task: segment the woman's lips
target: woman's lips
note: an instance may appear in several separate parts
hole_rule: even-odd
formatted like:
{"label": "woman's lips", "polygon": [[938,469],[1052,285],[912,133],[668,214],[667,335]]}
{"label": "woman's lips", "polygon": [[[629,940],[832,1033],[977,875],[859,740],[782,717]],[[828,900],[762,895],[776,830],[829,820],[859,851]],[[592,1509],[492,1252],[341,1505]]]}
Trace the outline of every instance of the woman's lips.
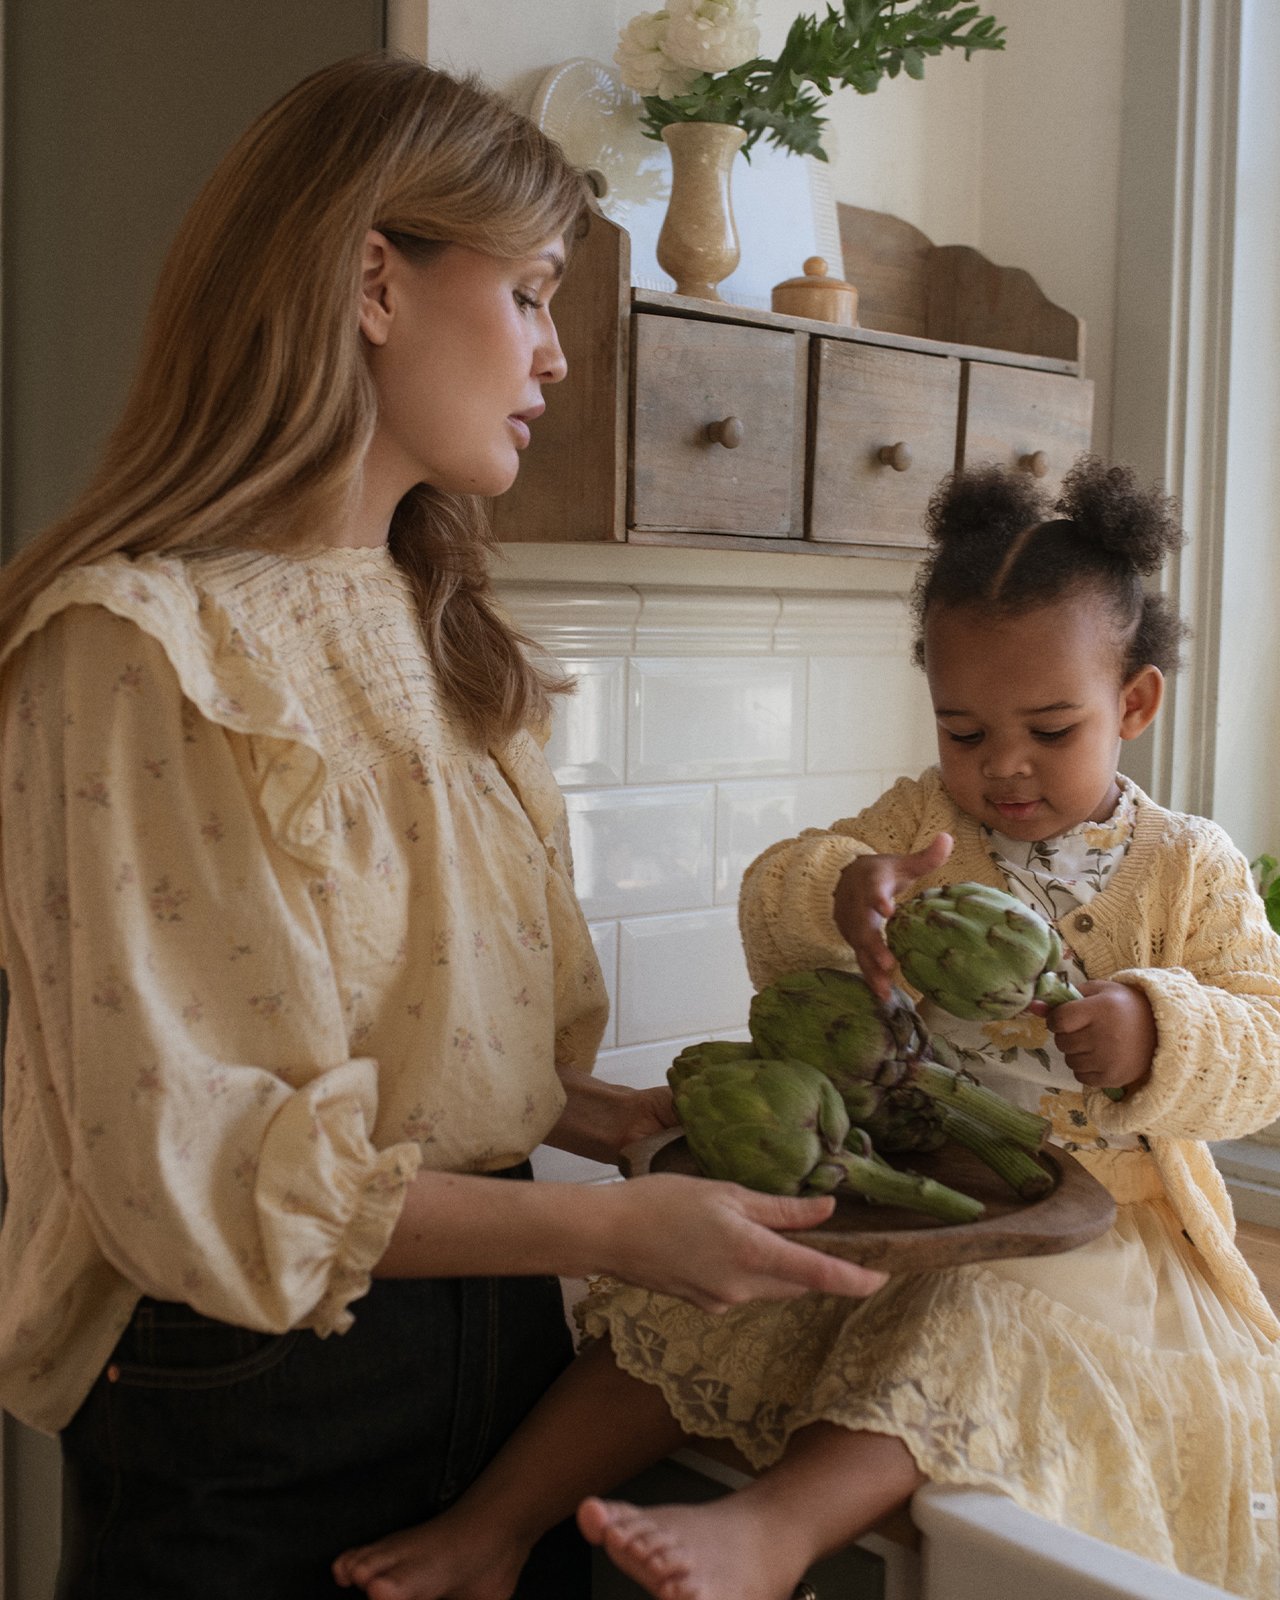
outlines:
{"label": "woman's lips", "polygon": [[540,404],[521,413],[511,414],[507,419],[516,434],[518,447],[523,448],[529,444],[531,435],[530,426],[545,410],[545,404]]}

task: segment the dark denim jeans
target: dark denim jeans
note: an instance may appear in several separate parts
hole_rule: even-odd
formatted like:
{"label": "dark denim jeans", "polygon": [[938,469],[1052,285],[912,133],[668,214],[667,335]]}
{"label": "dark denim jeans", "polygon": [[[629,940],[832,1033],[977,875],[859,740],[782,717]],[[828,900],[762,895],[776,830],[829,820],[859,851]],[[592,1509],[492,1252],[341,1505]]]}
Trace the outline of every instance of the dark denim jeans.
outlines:
{"label": "dark denim jeans", "polygon": [[[64,1463],[64,1546],[57,1600],[316,1600],[353,1594],[332,1584],[328,1565],[340,1550],[423,1520],[445,1508],[466,1488],[572,1356],[556,1281],[554,1279],[379,1280],[356,1306],[351,1331],[322,1340],[305,1330],[270,1336],[212,1321],[183,1306],[143,1299],[102,1376],[62,1436]],[[589,1550],[569,1523],[544,1538],[527,1565],[517,1593],[523,1600],[589,1600]]]}

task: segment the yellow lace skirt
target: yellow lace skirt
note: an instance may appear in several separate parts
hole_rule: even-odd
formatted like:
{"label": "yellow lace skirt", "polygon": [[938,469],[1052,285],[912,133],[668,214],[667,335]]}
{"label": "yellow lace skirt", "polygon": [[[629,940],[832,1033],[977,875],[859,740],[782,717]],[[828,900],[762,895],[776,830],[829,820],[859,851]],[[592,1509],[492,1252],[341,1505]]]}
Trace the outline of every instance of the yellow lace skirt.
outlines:
{"label": "yellow lace skirt", "polygon": [[730,1439],[758,1469],[776,1462],[793,1432],[817,1420],[903,1439],[928,1479],[1000,1491],[1030,1510],[1242,1595],[1276,1600],[1280,1584],[1275,1498],[1280,1457],[1280,1349],[1216,1294],[1163,1195],[1149,1157],[1126,1153],[1101,1174],[1119,1200],[1116,1224],[1103,1237],[1069,1254],[994,1262],[896,1278],[865,1302],[814,1295],[788,1304],[750,1304],[716,1318],[678,1300],[607,1281],[597,1282],[577,1309],[584,1336],[609,1338],[621,1369],[661,1389],[675,1417],[691,1435]]}

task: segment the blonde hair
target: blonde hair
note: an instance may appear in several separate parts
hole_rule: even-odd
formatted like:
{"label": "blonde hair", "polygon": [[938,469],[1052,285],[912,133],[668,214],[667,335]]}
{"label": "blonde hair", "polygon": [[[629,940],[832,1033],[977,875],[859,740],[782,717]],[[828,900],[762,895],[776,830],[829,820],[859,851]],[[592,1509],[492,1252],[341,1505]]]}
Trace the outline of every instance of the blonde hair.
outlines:
{"label": "blonde hair", "polygon": [[[261,116],[222,160],[180,227],[159,278],[131,391],[93,479],[74,507],[0,571],[0,646],[11,636],[33,598],[62,570],[118,553],[168,552],[242,544],[280,549],[305,547],[349,505],[377,417],[356,314],[363,242],[370,227],[514,259],[574,230],[586,205],[584,179],[538,129],[475,80],[458,80],[394,53],[378,52],[336,63],[308,77]],[[546,717],[549,693],[569,687],[562,675],[525,654],[529,642],[504,623],[490,596],[486,559],[493,543],[482,501],[420,485],[402,500],[393,517],[389,547],[415,587],[428,649],[448,699],[477,731],[493,741]]]}

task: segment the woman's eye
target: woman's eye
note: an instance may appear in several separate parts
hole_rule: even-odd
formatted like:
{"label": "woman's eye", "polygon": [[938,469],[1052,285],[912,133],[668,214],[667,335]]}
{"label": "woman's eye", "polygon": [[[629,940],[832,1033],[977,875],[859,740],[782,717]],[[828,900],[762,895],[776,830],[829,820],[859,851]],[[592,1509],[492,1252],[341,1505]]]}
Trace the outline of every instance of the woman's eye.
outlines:
{"label": "woman's eye", "polygon": [[523,310],[542,310],[544,303],[535,296],[523,290],[515,290],[514,295],[517,305]]}

